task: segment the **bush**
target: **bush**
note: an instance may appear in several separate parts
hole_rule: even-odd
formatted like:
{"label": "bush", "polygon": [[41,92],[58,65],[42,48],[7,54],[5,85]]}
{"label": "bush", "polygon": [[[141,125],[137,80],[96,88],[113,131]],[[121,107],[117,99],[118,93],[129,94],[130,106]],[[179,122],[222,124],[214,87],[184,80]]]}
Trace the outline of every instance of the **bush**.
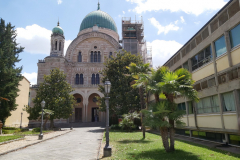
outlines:
{"label": "bush", "polygon": [[116,116],[111,116],[109,119],[109,124],[110,126],[114,125],[118,125],[118,117]]}
{"label": "bush", "polygon": [[2,130],[2,133],[5,134],[10,134],[10,131],[8,130],[4,130],[6,129]]}
{"label": "bush", "polygon": [[11,127],[3,127],[4,130],[15,130],[19,128]]}
{"label": "bush", "polygon": [[23,128],[22,127],[21,132],[25,132],[30,130],[27,128]]}
{"label": "bush", "polygon": [[128,119],[124,118],[120,123],[120,126],[122,130],[126,130],[130,131],[135,129],[136,127],[136,125],[134,125],[133,121],[132,121]]}
{"label": "bush", "polygon": [[40,127],[36,127],[38,128],[33,128],[32,132],[40,132]]}
{"label": "bush", "polygon": [[21,132],[21,129],[19,128],[15,130],[14,133],[18,133]]}
{"label": "bush", "polygon": [[111,125],[111,129],[113,129],[118,130],[122,128],[117,124],[113,125]]}

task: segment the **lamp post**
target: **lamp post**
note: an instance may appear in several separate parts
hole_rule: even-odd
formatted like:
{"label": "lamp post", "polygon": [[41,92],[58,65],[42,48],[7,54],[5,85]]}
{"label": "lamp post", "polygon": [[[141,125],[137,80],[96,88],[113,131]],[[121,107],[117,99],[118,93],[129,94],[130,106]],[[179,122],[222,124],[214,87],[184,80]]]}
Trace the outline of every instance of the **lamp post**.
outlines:
{"label": "lamp post", "polygon": [[21,119],[20,126],[20,130],[22,127],[22,117],[23,113],[21,111]]}
{"label": "lamp post", "polygon": [[42,111],[42,116],[41,127],[39,136],[39,140],[42,140],[43,139],[43,135],[42,131],[43,127],[43,109],[45,106],[45,102],[44,99],[41,103]]}
{"label": "lamp post", "polygon": [[104,157],[108,157],[112,155],[111,154],[112,149],[109,145],[109,101],[110,97],[108,96],[109,92],[110,94],[111,82],[107,79],[104,84],[105,89],[105,93],[108,95],[105,97],[106,108],[107,106],[106,111],[106,132],[105,136],[106,138],[106,144],[104,148]]}

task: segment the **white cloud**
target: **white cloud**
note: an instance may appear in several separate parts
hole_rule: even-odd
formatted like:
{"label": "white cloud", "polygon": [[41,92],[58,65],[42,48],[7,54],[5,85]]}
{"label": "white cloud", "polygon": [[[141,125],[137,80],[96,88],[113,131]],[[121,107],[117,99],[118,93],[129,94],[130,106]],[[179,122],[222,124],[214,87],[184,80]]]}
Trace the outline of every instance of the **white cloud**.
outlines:
{"label": "white cloud", "polygon": [[125,11],[121,11],[123,12],[124,15],[125,13]]}
{"label": "white cloud", "polygon": [[174,31],[175,31],[179,30],[179,27],[175,25],[175,24],[179,22],[177,21],[174,22],[176,23],[174,24],[170,23],[170,24],[166,26],[163,26],[153,17],[149,19],[152,25],[158,29],[158,35],[162,33],[167,34],[168,32],[173,30]]}
{"label": "white cloud", "polygon": [[62,3],[62,0],[57,0],[58,5]]}
{"label": "white cloud", "polygon": [[37,84],[37,73],[36,72],[28,73],[24,72],[23,75],[23,76],[29,80],[31,84],[32,85]]}
{"label": "white cloud", "polygon": [[149,11],[149,12],[153,11],[157,11],[161,10],[164,11],[168,11],[175,12],[182,11],[188,14],[193,14],[197,16],[201,14],[206,11],[209,11],[218,10],[224,6],[227,2],[224,1],[226,0],[126,0],[126,1],[137,4],[137,6],[131,11],[134,11],[139,14],[143,12]]}
{"label": "white cloud", "polygon": [[184,23],[185,21],[182,15],[180,18],[181,19],[181,23]]}
{"label": "white cloud", "polygon": [[182,44],[179,43],[175,41],[171,41],[159,40],[158,39],[151,42],[147,42],[147,46],[152,46],[152,54],[153,66],[156,67],[163,65],[166,61],[182,47]]}
{"label": "white cloud", "polygon": [[[25,47],[24,51],[34,54],[41,54],[50,55],[50,42],[52,31],[42,27],[36,24],[34,24],[30,26],[26,26],[26,28],[17,28],[17,43],[18,43],[23,47]],[[66,53],[66,51],[68,47],[71,42],[71,40],[66,40],[65,43],[64,49]]]}

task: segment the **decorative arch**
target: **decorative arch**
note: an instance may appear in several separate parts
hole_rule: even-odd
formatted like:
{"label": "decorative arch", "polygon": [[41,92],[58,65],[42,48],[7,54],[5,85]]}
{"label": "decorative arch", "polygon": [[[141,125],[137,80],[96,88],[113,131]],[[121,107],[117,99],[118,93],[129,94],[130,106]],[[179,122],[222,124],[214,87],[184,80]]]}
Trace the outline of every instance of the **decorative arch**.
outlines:
{"label": "decorative arch", "polygon": [[[111,44],[114,49],[115,47],[115,50],[118,50],[120,45],[119,45],[118,41],[117,41],[112,37],[104,33],[99,32],[95,34],[90,33],[86,33],[79,36],[72,41],[68,48],[66,53],[65,58],[69,60],[72,60],[73,57],[71,56],[73,55],[75,50],[76,50],[76,48],[81,42],[90,38],[100,38],[104,40],[105,40]],[[90,56],[91,51],[88,52],[88,57],[90,57]],[[104,52],[100,50],[102,54],[103,52],[104,54]],[[90,62],[90,58],[89,58],[88,62]],[[103,57],[102,58],[103,60]]]}

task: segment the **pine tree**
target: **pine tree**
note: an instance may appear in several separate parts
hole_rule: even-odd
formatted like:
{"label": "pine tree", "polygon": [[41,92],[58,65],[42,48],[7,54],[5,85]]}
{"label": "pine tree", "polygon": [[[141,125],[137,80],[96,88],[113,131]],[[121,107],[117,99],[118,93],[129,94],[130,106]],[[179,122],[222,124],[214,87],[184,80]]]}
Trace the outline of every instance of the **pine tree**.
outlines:
{"label": "pine tree", "polygon": [[58,119],[62,118],[66,119],[69,118],[72,113],[74,101],[74,96],[70,94],[73,90],[69,83],[66,80],[66,75],[61,71],[57,68],[52,70],[50,75],[44,75],[44,82],[40,84],[39,88],[38,88],[36,97],[34,99],[33,98],[34,106],[30,112],[30,116],[29,119],[36,119],[39,117],[39,113],[41,110],[41,103],[44,99],[45,103],[45,109],[53,110],[54,114],[50,115],[50,122],[51,120],[50,128],[54,127],[54,119]]}
{"label": "pine tree", "polygon": [[[15,29],[14,31],[14,26],[12,26],[10,22],[6,25],[4,20],[0,18],[0,97],[4,97],[0,99],[0,120],[4,123],[7,117],[11,116],[10,112],[16,109],[17,107],[16,101],[16,97],[18,96],[17,92],[19,91],[18,86],[23,77],[20,74],[22,70],[22,67],[16,67],[16,63],[20,61],[19,57],[19,53],[23,52],[24,47],[19,47],[17,43],[16,42],[16,38],[17,34]],[[3,98],[7,99],[9,100],[4,100]]]}

